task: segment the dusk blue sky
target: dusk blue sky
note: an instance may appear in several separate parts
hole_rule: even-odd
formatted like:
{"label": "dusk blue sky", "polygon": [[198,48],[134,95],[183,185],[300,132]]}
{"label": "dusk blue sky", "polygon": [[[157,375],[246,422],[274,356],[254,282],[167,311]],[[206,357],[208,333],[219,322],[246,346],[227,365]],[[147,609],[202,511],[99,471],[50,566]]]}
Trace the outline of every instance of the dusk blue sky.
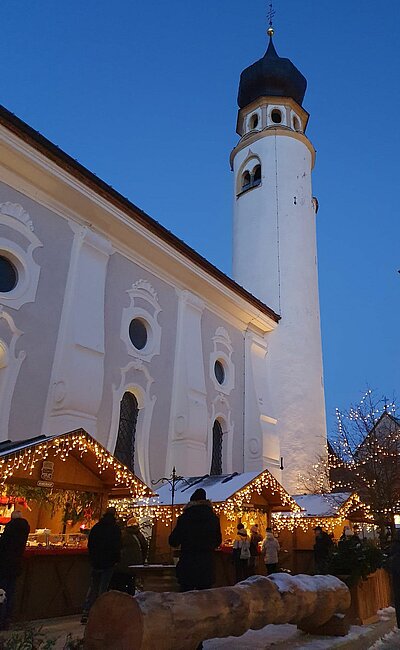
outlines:
{"label": "dusk blue sky", "polygon": [[[232,174],[229,167],[229,153],[237,141],[235,130],[237,110],[236,98],[240,71],[262,56],[266,48],[266,2],[235,0],[178,0],[143,2],[132,0],[58,0],[3,0],[0,5],[0,102],[111,185],[227,273],[231,273]],[[399,185],[400,127],[399,39],[400,1],[377,1],[279,0],[275,3],[275,45],[279,55],[289,57],[309,81],[303,106],[311,114],[307,134],[318,151],[312,189],[321,204],[317,219],[320,293],[327,411],[330,432],[334,425],[334,406],[345,407],[358,399],[367,385],[388,396],[399,392],[400,268],[400,189]]]}

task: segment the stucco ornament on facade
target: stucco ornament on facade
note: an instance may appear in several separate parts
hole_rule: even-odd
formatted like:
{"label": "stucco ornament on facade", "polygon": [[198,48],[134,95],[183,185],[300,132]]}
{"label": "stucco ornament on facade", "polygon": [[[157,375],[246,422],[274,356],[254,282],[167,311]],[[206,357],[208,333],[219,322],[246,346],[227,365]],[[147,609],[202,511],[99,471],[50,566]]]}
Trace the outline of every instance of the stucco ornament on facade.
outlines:
{"label": "stucco ornament on facade", "polygon": [[[235,384],[235,369],[232,360],[233,347],[228,332],[224,327],[220,326],[216,330],[215,334],[212,339],[213,343],[213,350],[210,355],[209,375],[217,391],[226,395],[229,395],[233,389]],[[215,372],[215,364],[218,360],[223,366],[225,376],[222,383],[218,382]]]}
{"label": "stucco ornament on facade", "polygon": [[27,303],[35,301],[40,272],[40,267],[33,258],[34,251],[44,245],[34,233],[33,223],[28,212],[20,204],[5,202],[0,205],[0,224],[6,226],[20,235],[26,240],[26,245],[17,244],[11,237],[0,237],[0,254],[9,259],[17,270],[18,280],[15,287],[7,293],[0,293],[0,304],[16,310]]}
{"label": "stucco ornament on facade", "polygon": [[[158,297],[156,292],[150,283],[147,280],[141,279],[132,284],[131,288],[127,290],[130,301],[129,306],[123,309],[122,313],[120,337],[125,344],[128,355],[146,361],[150,361],[156,355],[160,354],[161,338],[161,328],[158,321],[158,315],[162,311],[158,301]],[[136,318],[141,320],[145,325],[147,332],[147,341],[143,349],[137,349],[133,344],[130,338],[129,331],[130,323]]]}

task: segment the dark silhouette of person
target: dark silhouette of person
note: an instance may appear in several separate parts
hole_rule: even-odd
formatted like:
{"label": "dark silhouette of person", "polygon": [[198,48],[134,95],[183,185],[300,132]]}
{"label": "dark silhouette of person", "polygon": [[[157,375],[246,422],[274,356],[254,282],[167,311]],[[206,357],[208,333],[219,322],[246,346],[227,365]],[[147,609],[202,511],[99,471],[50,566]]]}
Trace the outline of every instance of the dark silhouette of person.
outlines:
{"label": "dark silhouette of person", "polygon": [[90,532],[88,540],[88,545],[89,557],[92,568],[90,583],[89,587],[83,608],[81,623],[86,624],[91,607],[99,595],[108,590],[115,565],[119,562],[121,551],[121,532],[116,520],[116,512],[115,508],[108,508],[98,523],[94,526]]}
{"label": "dark silhouette of person", "polygon": [[316,573],[324,575],[328,570],[328,566],[334,544],[327,532],[323,531],[321,525],[314,528],[315,535],[314,554]]}
{"label": "dark silhouette of person", "polygon": [[259,554],[259,545],[263,540],[263,538],[259,531],[258,524],[254,524],[250,530],[250,551],[249,570],[249,574],[252,575],[257,572],[257,567],[256,565]]}
{"label": "dark silhouette of person", "polygon": [[0,629],[8,629],[11,619],[17,578],[22,573],[22,564],[23,556],[30,530],[30,528],[27,520],[23,518],[20,510],[14,510],[11,516],[11,521],[6,524],[3,533],[0,537],[0,589],[4,589],[6,596],[5,602],[0,605]]}
{"label": "dark silhouette of person", "polygon": [[182,592],[193,590],[199,590],[211,588],[215,580],[214,560],[213,551],[221,544],[222,539],[219,519],[214,512],[211,503],[206,497],[205,489],[199,488],[192,495],[189,502],[185,507],[169,537],[169,544],[173,547],[181,547],[180,556],[176,569],[177,578]]}
{"label": "dark silhouette of person", "polygon": [[136,583],[135,569],[131,566],[138,565],[142,565],[145,561],[147,556],[148,546],[146,539],[140,530],[139,524],[135,518],[131,517],[121,529],[121,538],[122,544],[120,561],[115,567],[109,588],[125,592],[131,595],[135,595]]}
{"label": "dark silhouette of person", "polygon": [[388,567],[392,575],[392,583],[394,598],[394,602],[396,614],[397,627],[400,629],[400,530],[396,529],[390,548],[389,555]]}

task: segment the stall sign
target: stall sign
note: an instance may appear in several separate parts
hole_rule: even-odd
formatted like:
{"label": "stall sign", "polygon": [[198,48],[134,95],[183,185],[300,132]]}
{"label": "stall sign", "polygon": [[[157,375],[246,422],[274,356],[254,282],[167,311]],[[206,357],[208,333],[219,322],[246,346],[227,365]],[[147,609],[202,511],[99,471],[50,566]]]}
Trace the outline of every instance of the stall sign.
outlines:
{"label": "stall sign", "polygon": [[52,481],[53,477],[54,469],[54,463],[50,461],[43,461],[41,471],[41,479],[44,481]]}
{"label": "stall sign", "polygon": [[37,485],[38,487],[51,488],[54,486],[54,482],[50,481],[39,481],[41,480],[37,481]]}

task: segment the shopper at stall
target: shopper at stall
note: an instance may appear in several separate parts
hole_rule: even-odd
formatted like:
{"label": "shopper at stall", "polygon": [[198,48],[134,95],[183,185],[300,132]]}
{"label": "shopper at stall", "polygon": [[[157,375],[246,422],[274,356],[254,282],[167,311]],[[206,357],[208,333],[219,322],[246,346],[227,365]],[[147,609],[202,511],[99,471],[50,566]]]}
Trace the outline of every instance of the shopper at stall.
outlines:
{"label": "shopper at stall", "polygon": [[280,548],[279,542],[278,541],[273,534],[272,529],[268,527],[266,530],[266,536],[263,542],[262,551],[264,555],[264,560],[267,572],[267,576],[278,571],[278,555]]}
{"label": "shopper at stall", "polygon": [[237,533],[233,545],[233,559],[235,570],[236,583],[246,579],[249,575],[250,549],[250,540],[244,525],[240,522],[237,526]]}
{"label": "shopper at stall", "polygon": [[0,606],[0,629],[8,629],[12,613],[16,581],[22,570],[22,560],[30,529],[28,521],[22,517],[22,513],[18,510],[14,510],[11,516],[11,521],[6,524],[3,533],[0,537],[0,589],[4,590],[5,594],[5,600]]}
{"label": "shopper at stall", "polygon": [[125,592],[131,595],[135,595],[135,572],[131,565],[140,565],[144,563],[146,559],[148,546],[146,539],[140,530],[139,524],[135,518],[130,518],[125,525],[121,526],[121,534],[122,544],[120,562],[115,566],[110,586],[110,588]]}
{"label": "shopper at stall", "polygon": [[254,575],[257,569],[256,565],[256,561],[259,554],[259,543],[263,541],[262,535],[260,534],[258,524],[254,524],[250,530],[250,548],[249,571],[249,575]]}
{"label": "shopper at stall", "polygon": [[183,513],[179,516],[175,527],[169,537],[169,545],[181,548],[179,561],[176,568],[176,575],[182,592],[196,589],[198,590],[211,588],[214,581],[214,564],[213,551],[221,544],[222,538],[219,520],[213,510],[211,502],[206,497],[205,489],[199,488],[191,495],[189,503],[185,507]]}
{"label": "shopper at stall", "polygon": [[97,597],[108,589],[115,565],[119,562],[121,551],[121,531],[116,521],[116,512],[115,508],[109,508],[97,524],[92,529],[89,535],[88,544],[89,557],[92,568],[90,584],[84,605],[81,621],[84,625],[87,622],[90,609]]}
{"label": "shopper at stall", "polygon": [[314,552],[314,556],[316,573],[323,575],[327,573],[330,558],[335,545],[327,532],[323,531],[322,526],[316,526],[314,529],[315,535]]}

